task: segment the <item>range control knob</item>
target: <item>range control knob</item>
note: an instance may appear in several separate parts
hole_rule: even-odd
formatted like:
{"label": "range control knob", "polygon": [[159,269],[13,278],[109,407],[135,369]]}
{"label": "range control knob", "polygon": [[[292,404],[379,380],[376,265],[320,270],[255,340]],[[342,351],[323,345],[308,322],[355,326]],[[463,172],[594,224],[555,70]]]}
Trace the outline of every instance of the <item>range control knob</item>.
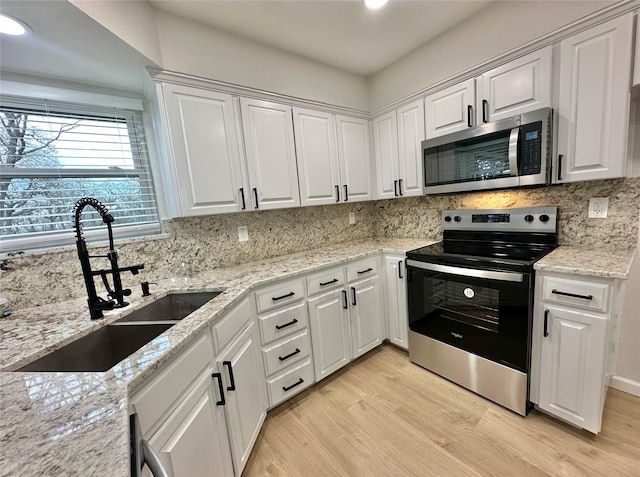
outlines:
{"label": "range control knob", "polygon": [[460,216],[455,216],[454,219],[455,222],[460,222],[462,220]]}
{"label": "range control knob", "polygon": [[542,214],[539,218],[540,221],[543,222],[548,222],[549,220],[549,216],[545,214]]}
{"label": "range control knob", "polygon": [[445,216],[444,218],[445,222],[451,222],[452,218],[449,216]]}
{"label": "range control knob", "polygon": [[527,222],[532,222],[534,220],[534,216],[529,214],[525,216],[524,219]]}

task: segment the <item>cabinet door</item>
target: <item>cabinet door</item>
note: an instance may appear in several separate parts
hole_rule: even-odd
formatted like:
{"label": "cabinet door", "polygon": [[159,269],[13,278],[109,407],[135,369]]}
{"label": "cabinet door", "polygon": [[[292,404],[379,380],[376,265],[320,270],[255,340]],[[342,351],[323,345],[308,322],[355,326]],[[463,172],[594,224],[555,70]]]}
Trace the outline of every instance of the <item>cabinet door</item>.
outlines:
{"label": "cabinet door", "polygon": [[358,357],[382,343],[383,336],[382,329],[382,297],[379,278],[373,277],[350,285],[349,290],[351,303],[350,310],[353,355],[354,359]]}
{"label": "cabinet door", "polygon": [[607,321],[605,317],[558,307],[545,306],[541,319],[546,315],[547,327],[547,336],[542,338],[541,351],[539,394],[539,407],[544,410],[580,427],[595,433],[600,431],[604,378],[604,369],[607,328]]}
{"label": "cabinet door", "polygon": [[349,363],[352,358],[351,337],[346,290],[340,289],[308,300],[309,314],[316,381],[320,380]]}
{"label": "cabinet door", "polygon": [[330,204],[340,201],[340,185],[335,118],[333,114],[298,108],[293,108],[293,118],[295,138],[295,145],[299,175],[299,179],[301,202],[303,206],[312,205]]}
{"label": "cabinet door", "polygon": [[341,202],[374,200],[372,184],[372,167],[370,153],[369,122],[363,119],[337,115],[336,118],[341,187],[340,194]]}
{"label": "cabinet door", "polygon": [[183,86],[163,84],[163,91],[170,142],[179,196],[180,209],[182,216],[188,216],[240,211],[243,205],[242,194],[243,182],[233,106],[233,101],[230,95]]}
{"label": "cabinet door", "polygon": [[398,135],[396,110],[374,119],[373,120],[374,148],[376,170],[377,198],[381,199],[386,198],[391,198],[399,196],[398,191],[398,180],[400,176],[398,165]]}
{"label": "cabinet door", "polygon": [[300,202],[291,110],[290,106],[258,100],[241,98],[241,109],[244,140],[250,184],[250,203],[253,208],[264,209],[272,209],[299,206]]}
{"label": "cabinet door", "polygon": [[628,126],[628,118],[632,38],[632,15],[628,14],[575,35],[562,41],[560,45],[561,51],[558,122],[558,145],[559,175],[554,174],[554,181],[565,182],[621,177],[626,174],[626,137]]}
{"label": "cabinet door", "polygon": [[425,113],[426,135],[427,139],[441,136],[466,129],[474,126],[475,84],[475,79],[470,79],[466,81],[447,88],[436,93],[430,95],[425,98]]}
{"label": "cabinet door", "polygon": [[423,194],[423,165],[421,143],[425,138],[424,107],[424,102],[420,100],[397,109],[398,135],[399,182],[398,187],[400,196],[418,196]]}
{"label": "cabinet door", "polygon": [[400,256],[385,256],[387,318],[389,327],[389,338],[391,342],[404,349],[408,349],[408,321],[406,287],[406,274],[404,266],[404,257]]}
{"label": "cabinet door", "polygon": [[477,123],[495,121],[538,109],[551,106],[552,62],[552,47],[550,46],[522,57],[484,73],[478,80]]}
{"label": "cabinet door", "polygon": [[[212,382],[211,368],[205,374],[199,377],[194,387],[153,436],[148,440],[149,444],[157,453],[164,467],[170,475],[175,477],[188,476],[203,476],[208,475],[226,477],[234,476],[225,417],[224,407],[215,405],[219,398],[216,383]],[[142,475],[152,476],[146,465]]]}
{"label": "cabinet door", "polygon": [[240,475],[246,463],[265,418],[267,409],[266,388],[258,337],[256,327],[252,322],[243,333],[220,356],[217,362],[218,370],[222,373],[225,386],[226,405],[225,407],[234,464],[236,475]]}

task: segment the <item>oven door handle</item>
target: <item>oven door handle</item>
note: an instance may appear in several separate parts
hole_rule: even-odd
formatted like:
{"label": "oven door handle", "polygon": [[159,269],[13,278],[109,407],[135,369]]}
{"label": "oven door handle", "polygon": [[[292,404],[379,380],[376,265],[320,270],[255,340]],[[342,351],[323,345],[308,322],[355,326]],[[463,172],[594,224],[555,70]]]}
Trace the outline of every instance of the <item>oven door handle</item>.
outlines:
{"label": "oven door handle", "polygon": [[488,270],[482,270],[459,267],[423,262],[407,259],[406,264],[409,266],[426,270],[457,275],[495,280],[515,282],[524,282],[524,274],[515,272],[503,272]]}
{"label": "oven door handle", "polygon": [[508,154],[509,162],[509,168],[511,176],[518,176],[518,143],[520,132],[520,126],[512,129],[510,134]]}

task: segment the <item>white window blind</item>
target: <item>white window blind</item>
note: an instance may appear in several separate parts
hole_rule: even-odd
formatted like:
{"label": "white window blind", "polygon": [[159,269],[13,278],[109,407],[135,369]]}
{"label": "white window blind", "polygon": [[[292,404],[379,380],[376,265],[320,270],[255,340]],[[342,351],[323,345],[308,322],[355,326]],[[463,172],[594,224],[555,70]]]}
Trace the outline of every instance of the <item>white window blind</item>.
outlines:
{"label": "white window blind", "polygon": [[[114,217],[114,237],[119,238],[154,233],[160,230],[158,211],[149,163],[141,111],[83,105],[0,95],[0,251],[4,252],[70,244],[74,243],[73,222],[74,203],[83,196],[95,197],[107,206]],[[87,208],[83,213],[83,229],[87,238],[106,238],[106,229],[98,214]]]}

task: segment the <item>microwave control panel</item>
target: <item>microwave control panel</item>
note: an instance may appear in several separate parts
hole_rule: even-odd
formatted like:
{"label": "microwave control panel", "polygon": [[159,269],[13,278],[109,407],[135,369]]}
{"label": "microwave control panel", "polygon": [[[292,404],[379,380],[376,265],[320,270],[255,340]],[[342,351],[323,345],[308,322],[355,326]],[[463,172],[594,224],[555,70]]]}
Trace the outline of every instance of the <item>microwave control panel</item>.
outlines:
{"label": "microwave control panel", "polygon": [[542,138],[542,122],[536,122],[521,126],[520,131],[520,141],[519,146],[520,150],[519,173],[521,175],[539,174],[541,172]]}

